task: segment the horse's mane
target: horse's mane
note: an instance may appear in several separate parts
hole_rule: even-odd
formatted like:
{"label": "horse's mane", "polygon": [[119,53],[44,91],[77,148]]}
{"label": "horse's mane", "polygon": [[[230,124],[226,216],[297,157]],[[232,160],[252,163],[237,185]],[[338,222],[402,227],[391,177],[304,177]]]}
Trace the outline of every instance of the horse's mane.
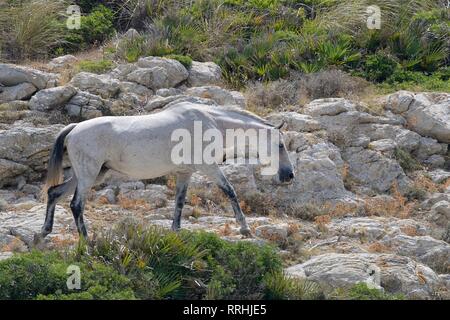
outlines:
{"label": "horse's mane", "polygon": [[[268,126],[272,128],[275,126],[267,120],[249,111],[245,110],[241,108],[236,105],[209,105],[199,104],[204,107],[207,106],[211,109],[206,110],[206,112],[210,111],[211,113],[214,111],[221,111],[232,112],[244,116],[261,123]],[[172,102],[171,102],[165,106],[162,110],[166,110],[183,106],[183,103],[188,103],[192,105],[200,105],[194,101],[177,101],[178,99]]]}
{"label": "horse's mane", "polygon": [[220,106],[215,106],[212,108],[220,109],[226,111],[232,112],[245,116],[254,120],[262,123],[270,127],[274,127],[274,125],[272,124],[267,120],[247,110],[246,110],[234,105],[218,105]]}

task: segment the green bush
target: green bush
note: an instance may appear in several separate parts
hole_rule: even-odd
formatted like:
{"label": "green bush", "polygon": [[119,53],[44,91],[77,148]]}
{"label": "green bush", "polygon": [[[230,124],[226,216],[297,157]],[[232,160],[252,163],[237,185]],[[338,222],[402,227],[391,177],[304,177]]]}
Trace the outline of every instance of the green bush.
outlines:
{"label": "green bush", "polygon": [[407,151],[401,148],[396,148],[394,151],[394,156],[399,163],[405,172],[412,172],[410,171],[420,170],[422,167],[418,161]]}
{"label": "green bush", "polygon": [[208,283],[208,299],[259,299],[263,297],[264,293],[264,279],[268,274],[281,271],[281,260],[277,255],[273,247],[267,246],[260,246],[246,242],[238,242],[234,243],[223,241],[215,235],[210,233],[196,233],[190,235],[191,239],[198,247],[207,253],[203,260],[207,262],[208,278],[203,282]]}
{"label": "green bush", "polygon": [[265,284],[265,299],[278,300],[313,300],[324,299],[324,296],[318,284],[314,282],[306,280],[302,280],[288,277],[282,273],[269,273],[264,280]]}
{"label": "green bush", "polygon": [[364,72],[365,78],[371,81],[380,82],[384,81],[391,76],[395,72],[398,67],[398,63],[394,60],[392,56],[382,53],[375,53],[377,54],[370,55],[366,57],[364,68]]}
{"label": "green bush", "polygon": [[115,53],[115,56],[120,59],[126,61],[130,63],[136,62],[140,57],[147,56],[164,56],[172,54],[173,48],[165,41],[158,36],[153,35],[149,34],[144,34],[137,36],[130,39],[121,39],[120,45]]}
{"label": "green bush", "polygon": [[379,85],[379,87],[385,89],[390,92],[400,90],[406,90],[408,89],[418,91],[442,91],[446,92],[450,91],[449,73],[450,68],[447,67],[439,70],[429,76],[419,71],[409,71],[401,69],[396,70],[385,82]]}
{"label": "green bush", "polygon": [[172,55],[168,55],[164,57],[172,59],[179,61],[186,69],[190,69],[192,65],[192,58],[189,57],[189,56],[170,54]]}
{"label": "green bush", "polygon": [[[56,252],[50,253],[36,252],[29,253],[18,255],[6,260],[0,262],[0,299],[102,299],[125,298],[129,299],[134,298],[133,293],[130,288],[130,281],[106,265],[95,261],[77,261],[64,256]],[[68,266],[72,264],[79,266],[80,268],[82,280],[82,289],[73,291],[68,290],[66,283],[68,275],[66,273]]]}
{"label": "green bush", "polygon": [[[146,227],[128,219],[106,234],[97,235],[89,245],[79,244],[76,249],[65,252],[36,252],[20,254],[0,262],[0,299],[37,299],[44,300],[67,299],[211,299],[260,299],[266,297],[278,299],[311,298],[316,296],[312,288],[283,279],[281,261],[272,246],[258,245],[247,242],[230,242],[222,240],[213,234],[202,232],[190,232],[184,231],[179,234],[156,227]],[[66,281],[68,277],[66,273],[68,265],[76,265],[80,267],[81,275],[81,290],[67,290]],[[281,281],[284,285],[276,286]]]}
{"label": "green bush", "polygon": [[89,15],[81,18],[81,32],[83,36],[85,42],[90,43],[100,43],[110,38],[114,33],[114,29],[113,24],[114,14],[112,10],[102,5],[98,5]]}
{"label": "green bush", "polygon": [[349,300],[403,300],[406,298],[401,294],[394,294],[384,293],[383,291],[373,288],[369,288],[366,283],[357,283],[347,291],[345,293],[343,298]]}
{"label": "green bush", "polygon": [[111,60],[107,60],[104,59],[100,60],[88,60],[80,61],[78,65],[79,70],[82,71],[100,74],[105,73],[113,69],[115,65]]}
{"label": "green bush", "polygon": [[82,16],[81,19],[80,29],[75,29],[70,31],[66,38],[67,43],[63,48],[67,51],[76,51],[85,49],[91,46],[100,44],[109,39],[115,33],[114,22],[114,12],[103,5],[98,5],[87,15]]}

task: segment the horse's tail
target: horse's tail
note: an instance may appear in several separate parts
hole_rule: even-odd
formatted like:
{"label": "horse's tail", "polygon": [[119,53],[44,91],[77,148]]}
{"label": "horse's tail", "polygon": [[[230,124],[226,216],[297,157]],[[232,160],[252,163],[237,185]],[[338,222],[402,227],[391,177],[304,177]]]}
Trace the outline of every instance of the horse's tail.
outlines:
{"label": "horse's tail", "polygon": [[70,124],[60,131],[60,132],[57,136],[51,152],[47,170],[47,176],[45,185],[43,189],[43,194],[46,195],[48,189],[53,186],[61,184],[63,181],[62,165],[64,150],[65,139],[68,134],[74,129],[77,124]]}

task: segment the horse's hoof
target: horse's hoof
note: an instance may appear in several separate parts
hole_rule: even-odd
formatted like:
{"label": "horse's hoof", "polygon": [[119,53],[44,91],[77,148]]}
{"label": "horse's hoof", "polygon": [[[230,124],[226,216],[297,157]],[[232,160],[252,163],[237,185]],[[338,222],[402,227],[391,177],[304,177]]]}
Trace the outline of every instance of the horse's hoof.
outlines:
{"label": "horse's hoof", "polygon": [[241,227],[240,231],[241,235],[242,235],[246,238],[253,238],[253,236],[250,230],[250,229],[247,228],[243,229]]}
{"label": "horse's hoof", "polygon": [[33,239],[33,245],[36,247],[42,244],[43,244],[45,236],[41,233],[35,233]]}

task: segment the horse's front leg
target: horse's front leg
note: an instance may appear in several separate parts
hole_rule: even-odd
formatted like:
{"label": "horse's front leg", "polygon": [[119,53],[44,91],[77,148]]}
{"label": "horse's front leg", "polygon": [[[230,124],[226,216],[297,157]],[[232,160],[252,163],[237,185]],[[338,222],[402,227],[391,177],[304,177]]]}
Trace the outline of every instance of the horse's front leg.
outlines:
{"label": "horse's front leg", "polygon": [[210,166],[205,166],[198,169],[213,179],[219,187],[226,195],[230,199],[231,203],[235,216],[236,220],[240,225],[240,232],[243,236],[248,237],[252,237],[251,231],[247,224],[245,216],[240,206],[238,198],[234,189],[219,167],[218,165],[212,165]]}
{"label": "horse's front leg", "polygon": [[177,174],[176,179],[176,187],[175,206],[174,219],[173,217],[172,230],[177,232],[181,226],[181,218],[182,210],[184,206],[185,202],[186,194],[190,178],[193,173],[185,173],[181,174]]}

